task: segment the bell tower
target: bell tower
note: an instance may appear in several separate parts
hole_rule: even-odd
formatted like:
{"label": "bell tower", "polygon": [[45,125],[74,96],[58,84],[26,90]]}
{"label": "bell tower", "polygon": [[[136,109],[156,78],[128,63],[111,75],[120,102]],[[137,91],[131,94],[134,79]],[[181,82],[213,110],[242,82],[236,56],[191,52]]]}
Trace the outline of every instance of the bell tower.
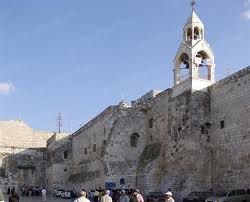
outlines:
{"label": "bell tower", "polygon": [[204,25],[197,15],[194,8],[195,4],[194,0],[192,2],[192,11],[191,15],[188,20],[183,29],[183,39],[178,50],[174,60],[174,80],[173,95],[176,96],[186,91],[191,89],[193,91],[199,90],[206,91],[208,86],[209,86],[215,82],[215,78],[214,71],[215,73],[214,53],[205,39],[205,30]]}

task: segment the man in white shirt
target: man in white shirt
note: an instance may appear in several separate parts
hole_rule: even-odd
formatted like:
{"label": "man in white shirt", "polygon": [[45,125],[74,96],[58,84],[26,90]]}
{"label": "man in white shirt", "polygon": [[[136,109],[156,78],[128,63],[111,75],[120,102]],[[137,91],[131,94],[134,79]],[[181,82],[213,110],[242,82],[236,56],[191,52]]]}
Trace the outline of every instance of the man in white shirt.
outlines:
{"label": "man in white shirt", "polygon": [[73,202],[90,202],[90,200],[86,198],[87,194],[85,191],[81,191],[80,193],[80,197]]}
{"label": "man in white shirt", "polygon": [[101,198],[101,202],[112,202],[112,199],[109,195],[110,191],[109,190],[105,190],[107,191],[104,191],[104,194]]}
{"label": "man in white shirt", "polygon": [[45,188],[43,188],[41,192],[42,192],[42,201],[46,201],[46,196],[47,192]]}
{"label": "man in white shirt", "polygon": [[172,194],[169,190],[168,192],[164,194],[164,196],[165,202],[175,202],[173,198],[172,199]]}

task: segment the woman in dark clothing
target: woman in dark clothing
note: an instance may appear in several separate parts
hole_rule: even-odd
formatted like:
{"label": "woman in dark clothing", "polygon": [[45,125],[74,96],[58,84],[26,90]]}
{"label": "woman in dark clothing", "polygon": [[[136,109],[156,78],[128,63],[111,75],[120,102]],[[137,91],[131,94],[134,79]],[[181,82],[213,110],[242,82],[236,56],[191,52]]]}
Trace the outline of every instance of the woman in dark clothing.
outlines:
{"label": "woman in dark clothing", "polygon": [[9,202],[19,202],[19,196],[14,192],[9,198]]}

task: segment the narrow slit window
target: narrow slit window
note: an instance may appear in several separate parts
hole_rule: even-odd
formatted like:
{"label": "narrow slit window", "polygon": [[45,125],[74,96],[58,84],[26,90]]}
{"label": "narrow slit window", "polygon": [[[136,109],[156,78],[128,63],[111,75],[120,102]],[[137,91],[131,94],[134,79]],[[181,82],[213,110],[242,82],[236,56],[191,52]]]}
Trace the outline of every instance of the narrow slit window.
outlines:
{"label": "narrow slit window", "polygon": [[68,158],[68,152],[66,151],[64,151],[63,155],[65,160],[66,159]]}
{"label": "narrow slit window", "polygon": [[220,120],[220,127],[222,130],[225,126],[225,123],[223,119],[221,122]]}
{"label": "narrow slit window", "polygon": [[205,127],[203,126],[201,126],[201,134],[205,134]]}
{"label": "narrow slit window", "polygon": [[150,119],[149,120],[149,128],[153,128],[153,118],[152,118]]}

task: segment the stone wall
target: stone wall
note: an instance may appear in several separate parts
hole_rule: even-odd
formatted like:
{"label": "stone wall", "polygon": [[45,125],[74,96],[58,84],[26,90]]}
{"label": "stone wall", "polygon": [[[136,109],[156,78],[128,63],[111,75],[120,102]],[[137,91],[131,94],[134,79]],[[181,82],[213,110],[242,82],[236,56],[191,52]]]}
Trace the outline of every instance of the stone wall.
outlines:
{"label": "stone wall", "polygon": [[72,169],[72,137],[69,135],[60,133],[58,134],[55,133],[47,142],[47,147],[46,176],[46,187],[51,193],[54,189],[59,188],[63,188],[68,189],[71,187],[68,187],[67,183],[67,179],[68,179]]}
{"label": "stone wall", "polygon": [[[248,150],[250,142],[250,112],[249,108],[250,102],[250,90],[249,86],[250,76],[248,67],[223,80],[216,83],[206,90],[192,92],[188,90],[179,95],[173,94],[173,89],[168,89],[148,99],[133,103],[132,107],[122,103],[116,106],[112,106],[74,133],[72,142],[73,156],[72,172],[69,178],[69,183],[76,188],[92,189],[104,186],[106,182],[115,183],[117,188],[123,187],[127,188],[138,187],[144,195],[150,191],[164,191],[171,190],[178,201],[191,191],[202,191],[221,188],[246,188],[250,185],[249,176],[250,155]],[[136,145],[132,145],[132,136],[136,137]],[[125,179],[126,185],[120,185],[120,179]],[[220,129],[222,122],[224,120],[224,128]]]}
{"label": "stone wall", "polygon": [[211,135],[212,145],[213,149],[211,154],[212,158],[212,184],[214,188],[249,188],[250,184],[250,109],[250,66],[233,75],[218,82],[210,88],[211,96],[211,116],[212,124],[209,132]]}

